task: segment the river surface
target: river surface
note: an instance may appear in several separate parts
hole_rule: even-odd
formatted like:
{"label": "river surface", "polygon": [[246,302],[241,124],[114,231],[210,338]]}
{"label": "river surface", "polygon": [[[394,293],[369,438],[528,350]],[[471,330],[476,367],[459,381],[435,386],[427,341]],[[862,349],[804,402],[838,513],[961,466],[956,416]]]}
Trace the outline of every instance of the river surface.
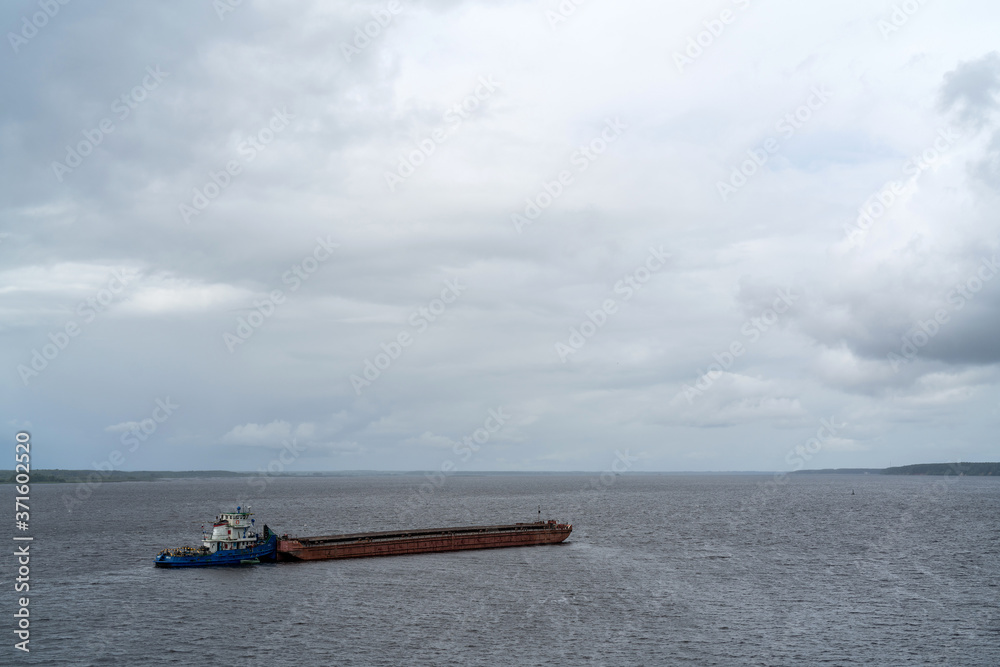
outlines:
{"label": "river surface", "polygon": [[[13,651],[13,584],[5,584],[0,599],[7,629],[0,664],[79,665],[852,665],[1000,665],[1000,478],[794,475],[781,485],[764,475],[604,475],[451,476],[432,486],[418,475],[275,479],[268,486],[243,479],[189,480],[103,484],[69,513],[65,501],[76,485],[32,485],[31,653]],[[185,570],[153,568],[153,557],[162,547],[194,544],[216,513],[250,501],[259,524],[296,535],[530,521],[541,515],[575,524],[570,540],[561,545],[368,559]],[[14,579],[12,548],[2,560],[5,579]],[[13,487],[0,486],[10,501]]]}

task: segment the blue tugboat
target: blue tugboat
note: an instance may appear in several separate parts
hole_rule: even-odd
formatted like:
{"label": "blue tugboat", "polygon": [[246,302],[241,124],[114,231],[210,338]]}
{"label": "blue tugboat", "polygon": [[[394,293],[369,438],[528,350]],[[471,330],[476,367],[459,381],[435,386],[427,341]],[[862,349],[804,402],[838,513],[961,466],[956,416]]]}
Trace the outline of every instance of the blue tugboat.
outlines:
{"label": "blue tugboat", "polygon": [[165,549],[156,556],[154,562],[156,567],[204,567],[208,566],[252,564],[260,562],[272,562],[276,559],[277,537],[265,524],[262,535],[256,532],[252,515],[248,508],[237,507],[237,512],[219,514],[210,532],[203,530],[202,546]]}

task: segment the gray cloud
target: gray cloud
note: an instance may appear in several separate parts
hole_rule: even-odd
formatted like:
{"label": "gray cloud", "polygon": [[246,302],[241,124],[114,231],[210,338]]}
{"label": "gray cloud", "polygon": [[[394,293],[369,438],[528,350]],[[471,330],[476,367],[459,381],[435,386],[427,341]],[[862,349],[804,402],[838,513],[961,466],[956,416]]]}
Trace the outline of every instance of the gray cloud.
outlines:
{"label": "gray cloud", "polygon": [[[849,424],[816,465],[875,465],[908,460],[915,437],[926,444],[917,457],[986,459],[998,350],[995,340],[1000,281],[987,280],[956,304],[982,264],[997,254],[996,94],[999,68],[985,2],[966,13],[932,5],[884,40],[876,27],[881,13],[858,0],[803,18],[791,2],[750,7],[681,72],[673,59],[710,19],[698,5],[586,3],[554,27],[544,14],[558,3],[407,3],[361,47],[354,41],[386,3],[243,3],[220,19],[210,3],[69,5],[7,58],[0,82],[11,93],[0,114],[3,214],[0,218],[1,417],[12,429],[31,425],[41,467],[84,467],[101,460],[167,396],[181,406],[128,459],[128,468],[255,468],[267,464],[292,437],[304,448],[293,469],[436,469],[496,409],[511,416],[463,468],[604,470],[617,449],[629,447],[641,469],[781,469],[786,452],[833,414]],[[888,183],[900,191],[855,241],[846,232]],[[949,318],[904,364],[891,359],[942,308]],[[15,33],[34,3],[0,9],[0,25]],[[789,132],[787,123],[819,88],[830,94]],[[652,246],[671,255],[662,268],[643,270]],[[735,173],[744,180],[725,202],[718,191]],[[393,190],[386,183],[405,161],[413,169]],[[528,211],[533,220],[518,233],[511,216]],[[931,156],[943,131],[958,136]],[[610,123],[624,128],[612,138],[601,137]]]}
{"label": "gray cloud", "polygon": [[993,51],[973,61],[963,62],[953,70],[945,73],[940,95],[941,107],[946,110],[958,108],[959,116],[963,121],[981,127],[997,108],[997,95],[1000,91],[1000,53]]}

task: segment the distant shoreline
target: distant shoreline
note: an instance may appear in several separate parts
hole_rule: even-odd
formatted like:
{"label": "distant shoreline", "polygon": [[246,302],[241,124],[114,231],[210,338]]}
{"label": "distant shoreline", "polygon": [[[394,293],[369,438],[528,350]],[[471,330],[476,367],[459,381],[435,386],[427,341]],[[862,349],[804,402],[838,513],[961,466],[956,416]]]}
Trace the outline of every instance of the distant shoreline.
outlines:
{"label": "distant shoreline", "polygon": [[[216,470],[202,471],[131,471],[84,469],[36,469],[31,472],[31,483],[77,483],[154,481],[177,479],[242,478],[258,477],[261,473]],[[1000,476],[1000,463],[994,462],[960,463],[945,463],[918,464],[886,468],[850,468],[803,470],[795,471],[790,474],[866,474],[871,475]],[[415,476],[427,474],[431,471],[371,471],[358,471],[291,472],[265,475],[269,477],[289,477],[296,478],[378,476]],[[545,475],[592,475],[600,473],[592,471],[559,472],[549,471],[503,471],[499,472],[469,471],[451,473],[460,477],[480,476]],[[689,471],[685,472],[630,472],[626,476],[661,475],[765,475],[774,473],[765,471],[743,471],[701,472]],[[15,484],[15,472],[3,470],[0,474],[0,484]]]}
{"label": "distant shoreline", "polygon": [[1000,463],[992,462],[957,462],[955,463],[941,463],[917,464],[880,469],[852,468],[809,470],[796,471],[796,474],[872,474],[895,475],[930,475],[945,476],[949,475],[968,476],[1000,476]]}

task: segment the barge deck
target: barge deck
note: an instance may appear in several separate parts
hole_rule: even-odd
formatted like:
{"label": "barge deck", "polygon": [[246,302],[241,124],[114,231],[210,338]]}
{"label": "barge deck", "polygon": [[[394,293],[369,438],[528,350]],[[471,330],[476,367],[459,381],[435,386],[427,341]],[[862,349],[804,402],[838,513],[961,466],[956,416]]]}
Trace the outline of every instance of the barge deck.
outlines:
{"label": "barge deck", "polygon": [[277,547],[277,561],[298,561],[369,557],[510,547],[561,543],[568,538],[572,530],[572,525],[548,521],[499,525],[374,532],[304,537],[279,536]]}

